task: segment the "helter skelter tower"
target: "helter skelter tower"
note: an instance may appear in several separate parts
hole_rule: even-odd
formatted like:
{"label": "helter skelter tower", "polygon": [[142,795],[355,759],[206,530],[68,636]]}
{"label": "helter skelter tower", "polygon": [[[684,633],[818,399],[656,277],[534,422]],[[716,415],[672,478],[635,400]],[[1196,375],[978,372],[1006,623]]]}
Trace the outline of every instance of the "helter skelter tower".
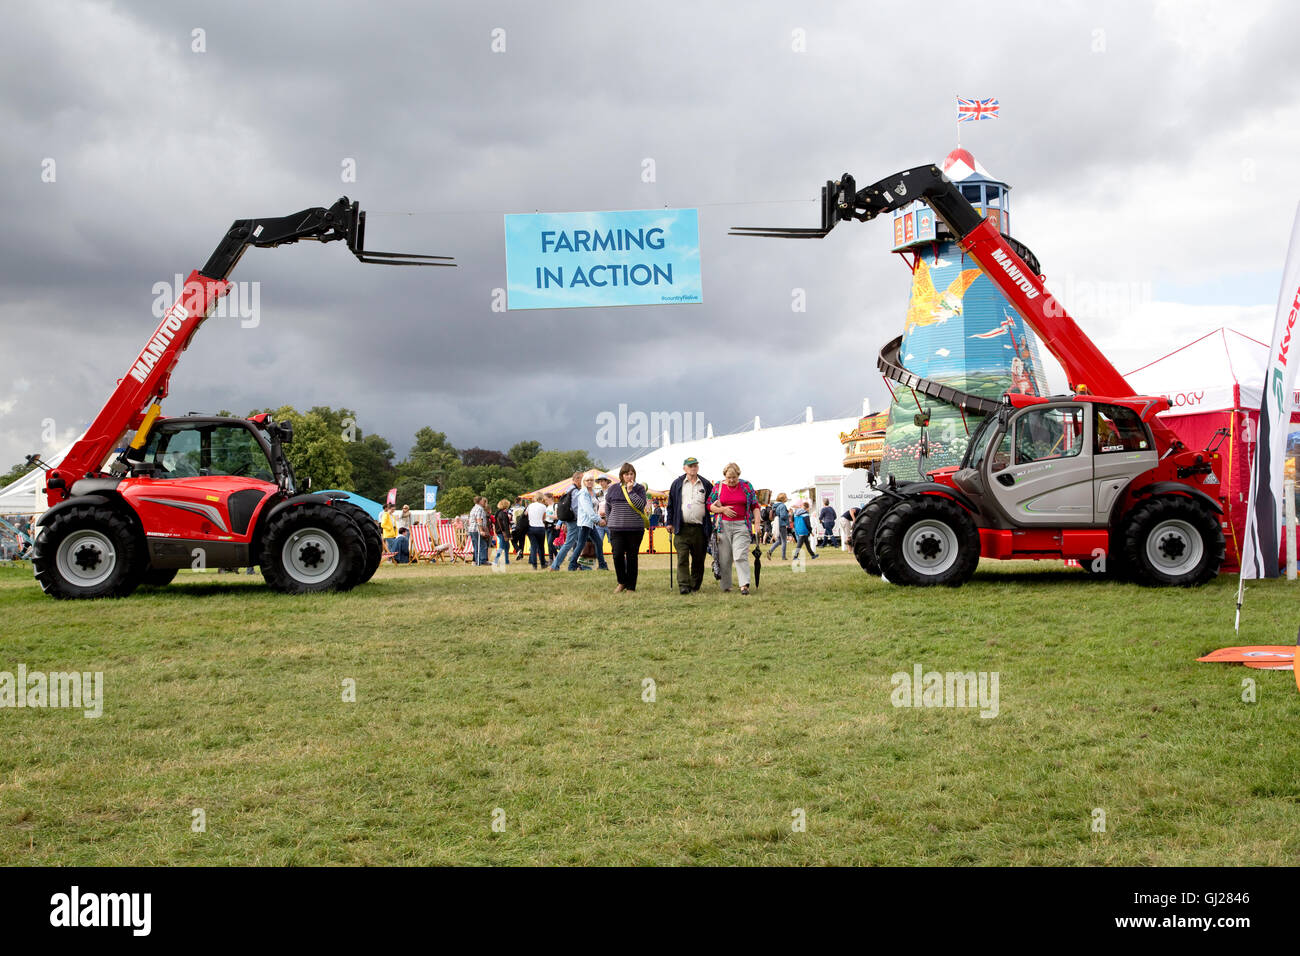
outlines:
{"label": "helter skelter tower", "polygon": [[[902,335],[883,349],[879,364],[892,390],[880,476],[894,476],[899,482],[920,479],[922,471],[959,463],[987,403],[969,401],[970,395],[996,402],[1007,391],[1046,395],[1046,384],[1036,337],[994,285],[964,253],[929,206],[919,200],[894,212],[893,251],[902,255],[912,268],[912,287]],[[942,169],[979,213],[996,224],[1002,234],[1010,238],[1009,185],[993,178],[968,151],[959,147],[948,154]]]}

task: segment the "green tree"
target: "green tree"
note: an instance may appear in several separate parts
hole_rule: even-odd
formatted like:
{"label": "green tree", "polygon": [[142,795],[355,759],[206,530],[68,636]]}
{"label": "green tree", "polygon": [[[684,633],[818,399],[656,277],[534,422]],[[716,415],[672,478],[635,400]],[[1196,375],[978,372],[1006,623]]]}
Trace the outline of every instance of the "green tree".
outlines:
{"label": "green tree", "polygon": [[523,482],[504,477],[494,479],[487,484],[483,492],[494,510],[499,500],[506,499],[513,502],[514,498],[530,490]]}
{"label": "green tree", "polygon": [[421,477],[428,484],[450,485],[449,476],[462,465],[455,449],[448,443],[445,433],[435,431],[427,426],[417,431],[413,445],[405,460],[396,467],[401,477]]}
{"label": "green tree", "polygon": [[542,451],[542,446],[540,442],[533,440],[527,440],[515,444],[508,450],[507,455],[514,463],[518,467],[522,468]]}
{"label": "green tree", "polygon": [[471,488],[463,486],[459,486],[439,491],[438,510],[447,518],[466,513],[473,508],[475,492]]}
{"label": "green tree", "polygon": [[28,473],[34,467],[24,462],[13,466],[8,472],[0,476],[0,487],[4,487]]}
{"label": "green tree", "polygon": [[285,454],[293,468],[301,491],[309,477],[313,489],[352,488],[352,467],[347,452],[345,441],[337,423],[315,411],[302,414],[289,405],[276,409],[268,409],[276,420],[292,422],[294,430],[294,440],[285,447]]}
{"label": "green tree", "polygon": [[387,491],[396,485],[397,473],[392,461],[395,453],[388,440],[379,435],[371,433],[364,436],[361,440],[345,443],[345,449],[352,466],[353,483],[350,489],[368,498],[382,502]]}
{"label": "green tree", "polygon": [[528,464],[524,470],[528,480],[529,490],[534,490],[570,477],[575,471],[599,467],[584,450],[576,450],[562,451],[540,451]]}

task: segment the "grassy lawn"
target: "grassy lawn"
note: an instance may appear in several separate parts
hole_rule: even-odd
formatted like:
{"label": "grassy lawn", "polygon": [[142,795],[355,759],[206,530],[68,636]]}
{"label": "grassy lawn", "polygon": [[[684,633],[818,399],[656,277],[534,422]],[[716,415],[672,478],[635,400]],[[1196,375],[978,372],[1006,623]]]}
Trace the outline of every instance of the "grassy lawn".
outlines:
{"label": "grassy lawn", "polygon": [[[756,595],[669,592],[665,557],[644,558],[638,593],[615,596],[611,573],[558,574],[452,567],[382,568],[373,582],[350,594],[292,598],[269,593],[257,577],[182,573],[171,587],[112,602],[57,602],[44,597],[26,569],[0,569],[0,669],[103,671],[104,716],[87,720],[79,710],[0,709],[0,862],[7,864],[1294,864],[1300,861],[1300,702],[1292,674],[1194,662],[1196,656],[1232,640],[1234,577],[1189,592],[1092,581],[1057,564],[987,563],[962,590],[898,589],[862,573],[846,554],[827,553],[803,574],[769,563]],[[999,715],[983,720],[976,709],[893,707],[890,675],[925,670],[999,672]],[[1240,643],[1292,643],[1298,623],[1296,586],[1274,580],[1250,585]],[[1244,677],[1257,681],[1257,703],[1242,702]],[[193,809],[204,809],[207,832],[192,832]],[[1094,808],[1105,811],[1105,833],[1091,831]],[[342,700],[344,679],[355,680],[356,702]],[[644,679],[655,681],[655,702],[643,701]],[[794,832],[795,810],[803,810],[806,831]]]}

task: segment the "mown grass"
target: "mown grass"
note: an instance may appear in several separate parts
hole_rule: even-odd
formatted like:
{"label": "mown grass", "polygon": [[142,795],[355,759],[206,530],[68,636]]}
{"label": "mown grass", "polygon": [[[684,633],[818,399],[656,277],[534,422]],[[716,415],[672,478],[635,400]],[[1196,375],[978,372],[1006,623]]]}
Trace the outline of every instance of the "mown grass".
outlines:
{"label": "mown grass", "polygon": [[[104,671],[104,716],[92,720],[70,710],[0,710],[0,862],[7,864],[1295,864],[1300,858],[1300,699],[1291,674],[1194,663],[1200,653],[1232,643],[1233,578],[1194,591],[1154,590],[1091,580],[1055,565],[984,563],[973,582],[959,590],[900,589],[864,575],[845,555],[827,554],[802,575],[769,563],[756,595],[669,592],[665,557],[645,559],[638,593],[615,596],[611,574],[492,573],[467,567],[383,568],[372,583],[350,594],[287,598],[267,592],[257,577],[182,574],[171,587],[113,602],[61,603],[43,597],[27,571],[0,569],[0,669]],[[975,710],[894,708],[889,675],[919,663],[927,670],[998,671],[1000,715],[982,720]],[[1297,628],[1295,586],[1279,580],[1250,585],[1241,643],[1291,643]],[[1242,678],[1258,682],[1258,702],[1242,702]],[[206,811],[207,832],[191,832],[193,809]],[[1091,831],[1094,807],[1106,811],[1106,832]],[[342,681],[356,680],[357,702],[342,701]],[[806,812],[807,832],[792,831],[793,810]],[[643,679],[656,681],[656,702],[643,702]],[[505,812],[503,833],[490,828],[495,809]]]}

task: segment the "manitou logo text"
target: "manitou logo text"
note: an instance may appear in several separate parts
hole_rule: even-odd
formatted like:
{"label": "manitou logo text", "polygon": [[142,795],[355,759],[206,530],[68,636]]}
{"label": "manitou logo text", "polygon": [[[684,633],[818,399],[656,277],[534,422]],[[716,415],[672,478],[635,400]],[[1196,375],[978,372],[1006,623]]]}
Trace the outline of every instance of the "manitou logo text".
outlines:
{"label": "manitou logo text", "polygon": [[1021,289],[1025,294],[1027,298],[1033,299],[1039,295],[1039,291],[1035,289],[1030,281],[1002,250],[994,250],[992,257]]}
{"label": "manitou logo text", "polygon": [[153,368],[158,362],[190,314],[184,306],[178,302],[169,309],[155,333],[129,372],[130,376],[143,384]]}
{"label": "manitou logo text", "polygon": [[56,893],[51,898],[50,925],[56,927],[129,927],[137,937],[150,935],[151,929],[151,893],[81,893],[78,886],[73,885],[69,893]]}

